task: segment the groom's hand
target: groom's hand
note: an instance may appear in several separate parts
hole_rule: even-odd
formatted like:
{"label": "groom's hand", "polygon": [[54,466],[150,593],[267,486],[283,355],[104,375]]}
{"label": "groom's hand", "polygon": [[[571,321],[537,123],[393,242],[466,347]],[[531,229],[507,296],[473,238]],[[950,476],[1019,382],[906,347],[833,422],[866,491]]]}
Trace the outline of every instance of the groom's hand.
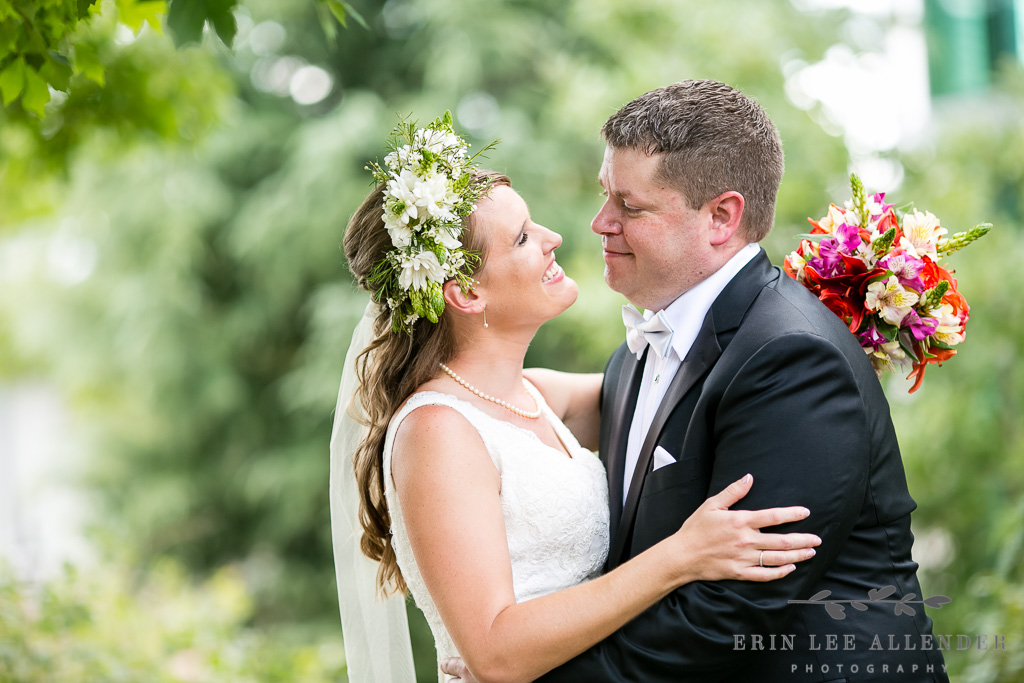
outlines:
{"label": "groom's hand", "polygon": [[441,662],[441,669],[443,673],[454,677],[454,681],[461,683],[478,683],[466,666],[464,660],[460,658],[447,658]]}

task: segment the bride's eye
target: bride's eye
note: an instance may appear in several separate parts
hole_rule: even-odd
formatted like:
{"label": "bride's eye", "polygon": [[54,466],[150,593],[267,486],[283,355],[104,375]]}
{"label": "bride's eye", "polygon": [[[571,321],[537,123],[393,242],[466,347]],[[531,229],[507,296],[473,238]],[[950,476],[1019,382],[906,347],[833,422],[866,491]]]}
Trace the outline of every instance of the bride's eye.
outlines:
{"label": "bride's eye", "polygon": [[517,242],[517,246],[521,246],[527,243],[528,237],[528,233],[524,230],[521,234]]}

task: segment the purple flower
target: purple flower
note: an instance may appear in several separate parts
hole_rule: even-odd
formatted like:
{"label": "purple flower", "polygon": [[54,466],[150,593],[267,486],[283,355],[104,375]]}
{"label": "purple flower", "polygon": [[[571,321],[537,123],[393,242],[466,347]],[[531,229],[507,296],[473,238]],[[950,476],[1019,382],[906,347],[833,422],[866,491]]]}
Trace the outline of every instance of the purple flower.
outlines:
{"label": "purple flower", "polygon": [[870,323],[867,329],[857,335],[860,341],[861,347],[876,349],[889,341],[877,329],[874,323]]}
{"label": "purple flower", "polygon": [[841,275],[844,271],[844,267],[842,257],[839,252],[839,241],[834,237],[828,236],[821,239],[819,246],[819,255],[807,261],[807,265],[815,269],[822,277],[829,278]]}
{"label": "purple flower", "polygon": [[921,341],[932,335],[937,330],[939,320],[927,316],[923,317],[919,316],[917,311],[912,309],[904,318],[901,324],[901,328],[909,328],[912,334],[916,340]]}
{"label": "purple flower", "polygon": [[836,233],[844,250],[848,255],[852,255],[861,244],[862,240],[859,233],[859,229],[857,226],[844,223],[837,228]]}
{"label": "purple flower", "polygon": [[871,214],[871,220],[877,220],[895,205],[891,204],[885,204],[884,201],[885,192],[876,193],[872,196],[867,208],[868,208]]}
{"label": "purple flower", "polygon": [[916,258],[907,253],[891,255],[879,261],[880,266],[892,272],[897,277],[900,284],[906,288],[912,289],[920,293],[926,288],[920,275],[925,266],[925,262],[921,259]]}

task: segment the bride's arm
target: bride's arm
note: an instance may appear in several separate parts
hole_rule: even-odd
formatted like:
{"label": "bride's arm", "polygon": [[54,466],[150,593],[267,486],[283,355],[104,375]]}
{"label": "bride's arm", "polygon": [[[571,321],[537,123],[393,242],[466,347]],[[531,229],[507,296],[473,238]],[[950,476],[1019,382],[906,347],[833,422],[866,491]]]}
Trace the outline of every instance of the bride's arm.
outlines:
{"label": "bride's arm", "polygon": [[603,377],[603,373],[570,373],[541,368],[524,369],[524,376],[539,389],[551,409],[570,430],[583,447],[596,451],[598,447],[600,420],[599,402]]}
{"label": "bride's arm", "polygon": [[[809,558],[818,538],[807,534],[761,534],[757,529],[804,518],[808,512],[802,508],[784,508],[754,512],[725,510],[749,490],[750,480],[738,482],[708,501],[675,534],[606,575],[556,593],[517,604],[513,591],[512,573],[501,506],[499,476],[476,430],[460,414],[443,406],[425,406],[412,412],[399,427],[394,448],[392,473],[416,562],[448,631],[472,673],[480,682],[532,680],[605,638],[669,592],[689,581],[721,579],[774,580],[795,569],[791,563]],[[770,549],[763,558],[767,567],[756,567],[761,549]]]}

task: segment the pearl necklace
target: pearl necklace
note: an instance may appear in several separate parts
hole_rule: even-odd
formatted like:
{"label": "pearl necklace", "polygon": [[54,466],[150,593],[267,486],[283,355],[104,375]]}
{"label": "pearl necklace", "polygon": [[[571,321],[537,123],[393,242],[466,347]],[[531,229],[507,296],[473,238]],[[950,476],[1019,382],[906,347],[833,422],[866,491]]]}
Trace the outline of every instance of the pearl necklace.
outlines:
{"label": "pearl necklace", "polygon": [[471,385],[463,379],[456,373],[443,363],[439,363],[440,367],[452,378],[464,387],[482,399],[492,402],[503,407],[517,415],[530,419],[538,419],[542,413],[539,400],[532,388],[524,378],[523,383],[524,388],[531,397],[538,408],[532,412],[528,412],[514,406],[507,402],[483,393]]}

